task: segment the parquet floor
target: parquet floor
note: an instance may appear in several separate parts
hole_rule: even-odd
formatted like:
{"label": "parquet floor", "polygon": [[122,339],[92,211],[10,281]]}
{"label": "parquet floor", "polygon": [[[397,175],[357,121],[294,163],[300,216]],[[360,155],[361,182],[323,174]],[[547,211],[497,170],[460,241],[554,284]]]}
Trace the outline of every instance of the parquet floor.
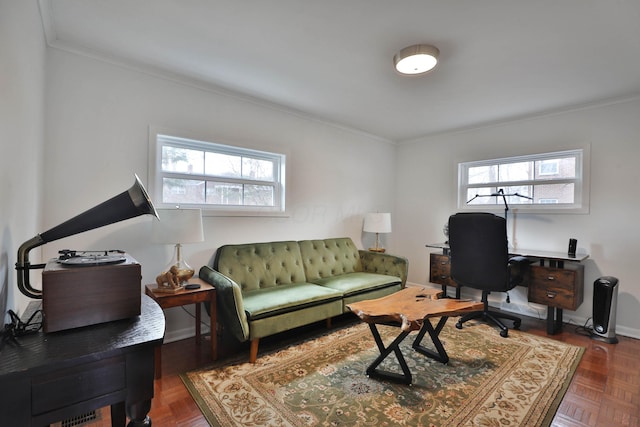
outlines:
{"label": "parquet floor", "polygon": [[[585,347],[586,351],[552,423],[552,427],[573,427],[594,426],[599,427],[640,426],[640,340],[619,336],[619,344],[606,344],[582,335],[575,326],[566,324],[562,332],[549,337],[557,340]],[[162,348],[163,377],[155,382],[155,396],[150,414],[154,427],[208,427],[207,423],[181,381],[179,373],[209,364],[210,352],[208,344],[196,346],[193,338],[166,344]],[[546,337],[546,321],[523,317],[521,330]],[[95,427],[109,427],[108,410],[102,410],[101,414],[102,420],[86,424]],[[311,328],[296,332],[297,336],[312,334],[316,331],[324,331],[324,322]],[[346,323],[352,319],[341,319]]]}

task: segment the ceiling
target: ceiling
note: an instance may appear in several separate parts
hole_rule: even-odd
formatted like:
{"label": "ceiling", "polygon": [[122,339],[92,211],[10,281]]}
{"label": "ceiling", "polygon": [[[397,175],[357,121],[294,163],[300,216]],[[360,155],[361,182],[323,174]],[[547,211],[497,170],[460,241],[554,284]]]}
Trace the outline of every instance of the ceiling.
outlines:
{"label": "ceiling", "polygon": [[[209,0],[39,0],[49,45],[140,67],[169,76],[179,76],[217,90],[229,91],[284,109],[400,143],[425,136],[640,95],[640,0]],[[392,56],[403,47],[420,43],[436,45],[441,52],[439,65],[432,72],[419,76],[401,76],[393,70]]]}

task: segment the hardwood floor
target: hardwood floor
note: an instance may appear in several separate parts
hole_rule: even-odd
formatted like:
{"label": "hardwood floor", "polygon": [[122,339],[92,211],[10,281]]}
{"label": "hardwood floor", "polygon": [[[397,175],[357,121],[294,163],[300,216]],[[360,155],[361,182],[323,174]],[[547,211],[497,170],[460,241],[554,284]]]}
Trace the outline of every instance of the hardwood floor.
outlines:
{"label": "hardwood floor", "polygon": [[[619,336],[619,344],[608,344],[597,341],[581,334],[575,325],[565,324],[562,332],[548,337],[587,348],[584,355],[552,423],[553,427],[602,426],[640,426],[640,370],[638,363],[640,352],[640,340]],[[205,344],[196,346],[194,338],[163,345],[162,378],[155,381],[155,396],[150,414],[154,427],[207,427],[208,424],[183,384],[178,374],[209,364],[211,347]],[[521,330],[538,335],[547,336],[545,321],[522,316]],[[108,410],[102,410],[100,420],[85,425],[98,427],[110,426]],[[316,331],[324,331],[324,322],[302,332],[296,331],[297,336],[312,334]],[[348,318],[337,320],[344,322],[353,321]],[[273,338],[271,344],[277,344]]]}

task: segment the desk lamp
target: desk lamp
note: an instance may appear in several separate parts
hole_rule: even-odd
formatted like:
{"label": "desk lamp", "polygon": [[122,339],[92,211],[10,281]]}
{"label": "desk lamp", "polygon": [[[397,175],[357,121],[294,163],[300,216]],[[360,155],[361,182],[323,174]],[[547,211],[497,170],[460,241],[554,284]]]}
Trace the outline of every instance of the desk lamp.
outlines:
{"label": "desk lamp", "polygon": [[175,243],[174,255],[168,266],[156,279],[158,291],[174,293],[183,290],[196,271],[182,258],[182,243],[195,243],[204,241],[201,209],[182,209],[178,207],[173,209],[158,209],[159,220],[152,222],[152,242],[157,243]]}
{"label": "desk lamp", "polygon": [[379,246],[379,233],[391,233],[391,222],[390,213],[369,213],[365,215],[364,222],[363,231],[376,233],[376,242],[374,248],[369,248],[369,251],[384,253],[385,249]]}

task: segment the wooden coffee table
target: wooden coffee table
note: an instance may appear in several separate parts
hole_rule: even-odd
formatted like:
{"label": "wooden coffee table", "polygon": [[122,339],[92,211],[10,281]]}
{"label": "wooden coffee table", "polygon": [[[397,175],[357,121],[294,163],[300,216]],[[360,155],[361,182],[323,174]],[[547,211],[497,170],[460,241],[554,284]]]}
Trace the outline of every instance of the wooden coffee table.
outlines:
{"label": "wooden coffee table", "polygon": [[[367,376],[380,378],[408,384],[412,384],[412,376],[398,345],[413,331],[419,331],[412,345],[413,349],[429,357],[446,364],[449,358],[439,337],[440,333],[450,316],[458,316],[469,312],[483,309],[483,303],[477,302],[445,298],[438,298],[443,294],[441,290],[419,287],[409,287],[392,294],[381,298],[353,303],[348,305],[349,309],[368,325],[381,353],[366,370]],[[386,348],[377,328],[377,324],[396,326],[400,328],[400,335]],[[401,367],[403,374],[385,371],[377,368],[393,351]],[[421,343],[427,332],[430,337],[437,352],[425,347]],[[441,317],[435,328],[431,323],[431,317]]]}

